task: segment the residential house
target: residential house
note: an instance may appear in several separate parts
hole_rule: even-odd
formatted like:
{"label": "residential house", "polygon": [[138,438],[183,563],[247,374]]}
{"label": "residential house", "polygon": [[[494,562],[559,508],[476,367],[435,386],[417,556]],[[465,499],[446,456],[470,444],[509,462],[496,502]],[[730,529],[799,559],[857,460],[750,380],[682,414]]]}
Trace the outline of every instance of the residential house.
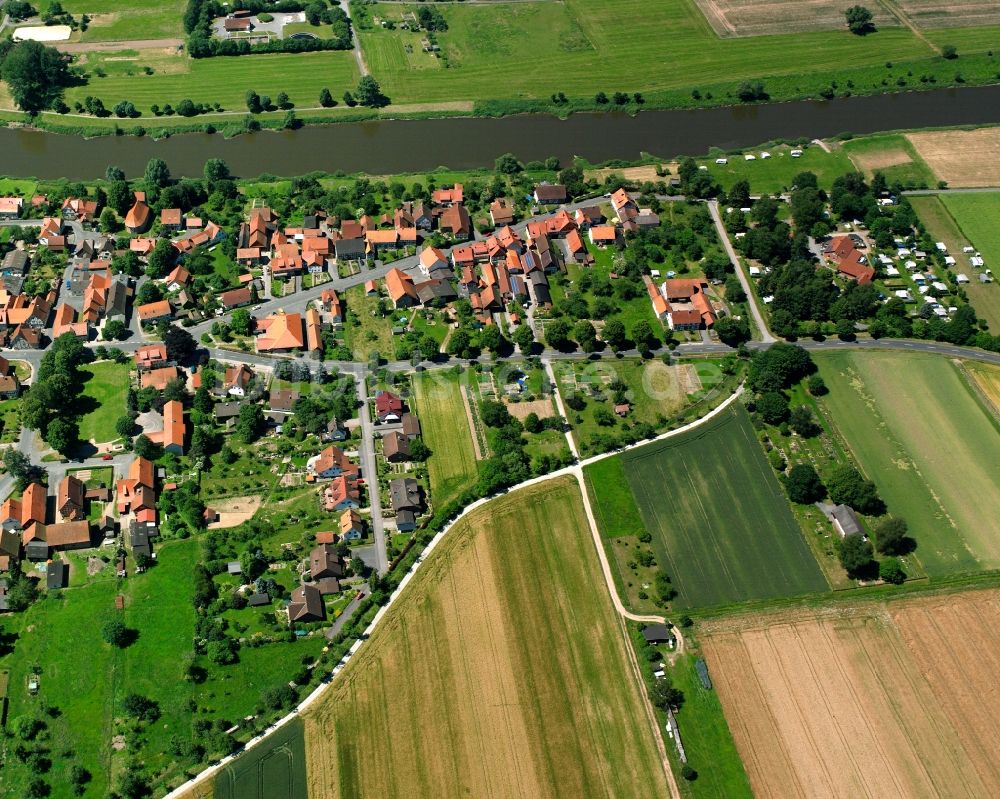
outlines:
{"label": "residential house", "polygon": [[385,282],[388,293],[396,308],[407,308],[418,304],[419,300],[412,277],[396,268],[392,268],[386,275]]}
{"label": "residential house", "polygon": [[5,276],[15,276],[23,277],[27,272],[31,263],[31,257],[25,250],[15,249],[8,252],[4,257],[2,263],[2,271]]}
{"label": "residential house", "polygon": [[598,205],[581,207],[574,213],[574,219],[578,227],[584,230],[594,225],[599,225],[604,223],[606,218],[603,212]]}
{"label": "residential house", "polygon": [[66,238],[62,234],[62,221],[51,217],[45,217],[42,221],[41,228],[39,234],[39,242],[55,252],[60,252],[64,250],[66,246]]}
{"label": "residential house", "polygon": [[379,423],[394,422],[399,422],[403,412],[404,404],[401,398],[397,395],[388,391],[377,391],[375,399],[375,407],[376,419]]}
{"label": "residential house", "polygon": [[543,183],[536,186],[533,194],[535,202],[542,205],[564,203],[567,199],[567,193],[565,185]]}
{"label": "residential house", "polygon": [[287,314],[280,312],[265,319],[257,321],[258,336],[256,342],[258,352],[287,352],[297,349],[302,349],[305,345],[305,339],[302,315],[297,313]]}
{"label": "residential house", "polygon": [[168,291],[179,291],[187,287],[191,281],[191,276],[189,271],[182,265],[177,265],[170,273],[165,280],[165,284]]}
{"label": "residential house", "polygon": [[335,325],[341,325],[344,321],[344,316],[343,303],[334,289],[326,289],[321,292],[320,298],[320,302],[323,309],[327,314],[331,323]]}
{"label": "residential house", "polygon": [[292,412],[295,403],[299,397],[298,392],[293,390],[274,390],[269,393],[269,408],[271,411],[285,414]]}
{"label": "residential house", "polygon": [[247,364],[241,364],[238,366],[227,367],[225,371],[221,386],[221,393],[243,398],[254,378],[254,373]]}
{"label": "residential house", "polygon": [[320,590],[314,586],[308,584],[304,584],[292,591],[288,609],[289,622],[301,622],[306,623],[324,620],[325,608]]}
{"label": "residential house", "polygon": [[162,367],[168,363],[168,357],[165,344],[161,343],[155,343],[141,346],[136,349],[134,356],[137,368],[140,372]]}
{"label": "residential house", "polygon": [[467,209],[462,205],[451,205],[441,215],[439,219],[439,228],[442,232],[450,234],[455,240],[466,240],[472,237],[472,223]]}
{"label": "residential house", "polygon": [[184,444],[187,430],[183,414],[183,404],[175,399],[165,403],[163,410],[164,427],[162,431],[148,433],[148,438],[154,443],[161,444],[166,452],[182,455],[184,451]]}
{"label": "residential house", "polygon": [[176,366],[171,365],[157,368],[140,373],[139,377],[140,381],[140,386],[142,389],[151,388],[161,392],[166,389],[167,385],[171,382],[181,377],[181,373]]}
{"label": "residential house", "polygon": [[432,194],[432,202],[437,205],[448,206],[452,206],[460,204],[464,201],[464,193],[463,184],[459,183],[455,183],[452,187],[437,189]]}
{"label": "residential house", "polygon": [[396,463],[408,461],[411,458],[409,438],[401,432],[393,431],[388,433],[382,438],[383,448],[383,456],[390,462]]}
{"label": "residential house", "polygon": [[328,511],[341,511],[360,507],[360,490],[356,481],[351,479],[346,475],[339,475],[324,487],[322,492],[324,508]]}
{"label": "residential house", "polygon": [[392,508],[396,512],[402,511],[419,512],[423,506],[421,491],[419,485],[415,479],[407,477],[400,477],[389,482],[389,489]]}
{"label": "residential house", "polygon": [[489,210],[491,219],[495,227],[499,227],[505,225],[510,225],[514,220],[514,214],[515,210],[512,202],[505,198],[497,198],[490,205]]}
{"label": "residential house", "polygon": [[340,578],[346,575],[346,569],[335,547],[325,544],[320,544],[312,549],[310,553],[310,575],[313,580],[317,580],[326,577]]}
{"label": "residential house", "polygon": [[222,293],[219,298],[222,308],[226,311],[228,311],[251,304],[253,301],[253,295],[250,287],[246,286],[239,288],[230,290]]}
{"label": "residential house", "polygon": [[170,208],[161,210],[160,224],[162,229],[169,231],[179,230],[182,224],[182,213],[180,208]]}
{"label": "residential house", "polygon": [[609,245],[614,245],[618,239],[618,229],[612,225],[602,225],[598,226],[592,226],[588,231],[588,237],[590,242],[598,246],[605,247]]}
{"label": "residential house", "polygon": [[57,493],[56,508],[64,521],[76,521],[86,518],[85,495],[86,491],[85,484],[74,475],[68,474],[59,482]]}
{"label": "residential house", "polygon": [[314,475],[318,478],[327,479],[343,475],[347,475],[353,479],[357,479],[359,467],[351,461],[339,447],[331,445],[308,460],[306,466],[309,473]]}
{"label": "residential house", "polygon": [[363,521],[358,513],[354,509],[344,510],[339,519],[340,533],[340,538],[344,541],[355,541],[363,539],[365,532]]}
{"label": "residential house", "polygon": [[23,204],[23,199],[19,197],[0,197],[0,219],[16,219],[20,214]]}
{"label": "residential house", "polygon": [[97,217],[98,204],[96,200],[91,200],[84,198],[71,197],[64,200],[61,208],[62,212],[63,218],[86,222],[91,221]]}
{"label": "residential house", "polygon": [[161,300],[137,306],[136,312],[140,323],[144,326],[151,326],[162,320],[169,320],[173,318],[173,309],[168,300]]}
{"label": "residential house", "polygon": [[[698,330],[712,327],[716,319],[716,313],[706,293],[707,284],[701,277],[692,279],[668,279],[661,285],[661,294],[668,302],[667,323],[671,330]],[[657,312],[657,305],[654,301],[654,312]]]}
{"label": "residential house", "polygon": [[419,258],[420,270],[426,277],[435,277],[433,273],[442,271],[450,273],[451,267],[446,256],[439,248],[431,247],[425,247],[421,252]]}
{"label": "residential house", "polygon": [[624,188],[620,188],[611,194],[611,204],[617,215],[619,220],[624,223],[635,219],[639,212],[639,209],[637,205]]}
{"label": "residential house", "polygon": [[311,353],[321,352],[323,348],[323,340],[321,332],[322,328],[319,312],[315,308],[311,307],[306,310],[304,319],[306,343],[306,350]]}

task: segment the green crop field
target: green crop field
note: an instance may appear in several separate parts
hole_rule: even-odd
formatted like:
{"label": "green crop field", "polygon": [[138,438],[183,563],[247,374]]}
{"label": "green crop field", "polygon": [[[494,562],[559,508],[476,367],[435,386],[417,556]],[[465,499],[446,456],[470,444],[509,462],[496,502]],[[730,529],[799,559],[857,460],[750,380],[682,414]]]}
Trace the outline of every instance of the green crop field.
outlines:
{"label": "green crop field", "polygon": [[305,714],[310,796],[314,799],[421,796],[442,799],[490,796],[635,798],[667,795],[666,781],[638,678],[630,665],[625,632],[605,590],[575,481],[566,478],[506,494],[460,522],[433,552],[367,642],[340,673],[328,693]]}
{"label": "green crop field", "polygon": [[[398,30],[402,15],[418,7],[382,4],[369,5],[368,15],[397,22],[397,30],[376,29],[360,33],[362,44],[373,71],[393,100],[420,101],[545,98],[559,90],[571,97],[592,97],[596,91],[658,91],[729,84],[733,93],[740,79],[770,76],[766,83],[773,95],[826,84],[849,64],[857,87],[872,90],[892,72],[884,64],[919,61],[914,70],[933,71],[947,66],[926,43],[905,27],[885,29],[872,36],[856,37],[846,30],[783,34],[777,21],[774,35],[720,40],[694,3],[687,0],[640,1],[568,0],[564,3],[530,2],[440,6],[449,29],[436,35],[443,59],[427,59],[413,33]],[[991,45],[979,35],[973,39],[959,37],[967,52],[985,52]],[[894,71],[886,86],[896,86],[897,75]]]}
{"label": "green crop field", "polygon": [[912,353],[854,353],[818,354],[815,360],[831,392],[823,401],[864,471],[874,480],[891,513],[905,518],[917,546],[916,554],[931,575],[1000,567],[1000,486],[995,469],[1000,462],[1000,434],[996,423],[980,404],[957,367],[946,358]]}
{"label": "green crop field", "polygon": [[128,387],[128,370],[127,366],[108,361],[88,365],[81,370],[87,377],[80,403],[85,412],[79,420],[79,434],[82,441],[92,440],[97,443],[113,441],[118,437],[115,427],[117,421],[126,409],[126,398]]}
{"label": "green crop field", "polygon": [[440,506],[448,503],[476,482],[478,472],[472,437],[460,388],[463,376],[438,372],[420,374],[414,378],[416,410],[422,429],[422,436],[432,453],[427,463],[431,484],[431,496],[434,503]]}
{"label": "green crop field", "polygon": [[[297,107],[316,108],[321,88],[328,87],[336,98],[357,85],[358,76],[353,55],[349,52],[330,52],[260,55],[226,58],[191,59],[185,56],[170,55],[161,50],[125,50],[118,52],[88,54],[84,67],[90,75],[89,83],[66,91],[66,100],[71,105],[89,95],[100,96],[109,109],[120,100],[130,100],[143,113],[142,124],[149,125],[151,121],[168,122],[170,118],[153,116],[150,111],[151,104],[176,106],[179,101],[186,98],[198,103],[221,103],[225,111],[246,113],[245,96],[248,88],[275,98],[283,90]],[[97,77],[95,70],[100,67],[107,77]],[[153,70],[152,76],[144,73],[147,66]]]}
{"label": "green crop field", "polygon": [[[793,517],[785,495],[766,460],[743,407],[737,406],[688,434],[651,444],[621,455],[624,471],[645,526],[653,535],[653,551],[678,591],[676,606],[693,608],[822,591],[829,588]],[[600,486],[595,493],[602,503]]]}
{"label": "green crop field", "polygon": [[304,733],[304,726],[301,719],[294,719],[257,746],[241,755],[221,771],[214,779],[214,799],[307,799]]}

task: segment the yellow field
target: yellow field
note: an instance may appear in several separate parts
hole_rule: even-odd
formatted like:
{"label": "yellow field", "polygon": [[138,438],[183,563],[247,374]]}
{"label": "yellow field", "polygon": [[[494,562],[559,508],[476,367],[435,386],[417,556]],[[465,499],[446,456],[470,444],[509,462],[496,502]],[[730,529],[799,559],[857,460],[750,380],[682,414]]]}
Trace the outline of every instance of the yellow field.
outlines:
{"label": "yellow field", "polygon": [[377,797],[491,798],[636,797],[667,796],[666,778],[647,708],[632,671],[621,626],[604,587],[576,485],[567,479],[517,491],[494,501],[458,525],[422,567],[420,574],[317,706],[305,715],[310,799]]}
{"label": "yellow field", "polygon": [[1000,741],[994,733],[1000,702],[994,679],[1000,660],[1000,636],[994,623],[1000,608],[1000,591],[985,591],[860,606],[732,618],[709,623],[702,633],[707,663],[756,797],[983,797],[1000,795]]}
{"label": "yellow field", "polygon": [[969,131],[942,131],[909,133],[907,137],[919,154],[941,181],[946,181],[951,188],[1000,186],[1000,126]]}
{"label": "yellow field", "polygon": [[975,386],[989,405],[991,410],[996,417],[1000,420],[1000,367],[986,364],[972,363],[965,363],[966,371],[972,380]]}

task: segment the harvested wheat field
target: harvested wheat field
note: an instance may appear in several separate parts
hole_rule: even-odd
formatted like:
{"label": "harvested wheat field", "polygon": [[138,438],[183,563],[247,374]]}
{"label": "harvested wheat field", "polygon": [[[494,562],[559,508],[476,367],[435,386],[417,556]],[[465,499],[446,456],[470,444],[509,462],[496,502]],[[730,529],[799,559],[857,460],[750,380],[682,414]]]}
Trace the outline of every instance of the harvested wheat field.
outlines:
{"label": "harvested wheat field", "polygon": [[969,131],[952,131],[918,132],[906,135],[919,154],[939,179],[947,182],[950,187],[991,187],[1000,186],[1000,126]]}
{"label": "harvested wheat field", "polygon": [[914,25],[923,28],[950,28],[957,27],[966,28],[997,25],[1000,21],[1000,5],[994,0],[961,0],[957,3],[953,0],[897,0],[897,6]]}
{"label": "harvested wheat field", "polygon": [[1000,367],[994,365],[969,362],[963,365],[975,388],[980,394],[994,416],[1000,422]]}
{"label": "harvested wheat field", "polygon": [[[743,37],[826,30],[841,30],[845,27],[844,4],[830,0],[696,0],[698,6],[713,29],[720,37]],[[877,27],[898,26],[899,22],[878,3],[868,5]]]}
{"label": "harvested wheat field", "polygon": [[622,629],[604,585],[575,482],[565,479],[513,492],[493,501],[452,530],[317,707],[305,715],[310,799],[350,797],[492,797],[550,798],[667,796],[666,778],[650,716],[631,668]]}
{"label": "harvested wheat field", "polygon": [[995,734],[995,720],[1000,714],[1000,698],[994,678],[1000,666],[1000,634],[994,625],[1000,609],[999,591],[978,591],[881,603],[836,606],[823,610],[797,611],[708,622],[702,632],[707,662],[756,797],[983,797],[1000,795],[1000,741]]}

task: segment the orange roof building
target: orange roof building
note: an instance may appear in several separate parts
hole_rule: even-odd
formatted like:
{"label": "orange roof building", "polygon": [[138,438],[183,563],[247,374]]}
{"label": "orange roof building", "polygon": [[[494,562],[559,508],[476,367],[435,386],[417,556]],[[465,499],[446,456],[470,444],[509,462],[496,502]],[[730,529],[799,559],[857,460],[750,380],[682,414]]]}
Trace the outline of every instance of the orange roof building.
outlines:
{"label": "orange roof building", "polygon": [[302,315],[295,313],[287,314],[279,313],[258,321],[258,330],[262,331],[256,341],[258,352],[267,352],[286,351],[303,348],[305,344]]}
{"label": "orange roof building", "polygon": [[397,268],[393,268],[386,275],[385,279],[386,287],[390,297],[397,308],[408,307],[418,304],[418,296],[412,278]]}
{"label": "orange roof building", "polygon": [[178,400],[171,400],[165,404],[163,410],[164,430],[147,434],[150,440],[163,446],[164,450],[181,456],[184,451],[184,443],[186,432],[186,424],[183,417],[183,405]]}
{"label": "orange roof building", "polygon": [[135,202],[126,215],[124,222],[126,228],[130,233],[135,234],[145,232],[149,227],[152,217],[151,211],[145,200],[144,195],[136,194]]}
{"label": "orange roof building", "polygon": [[320,316],[318,312],[315,308],[309,308],[305,314],[306,349],[310,352],[322,351],[323,347],[323,343],[321,335],[321,329]]}

